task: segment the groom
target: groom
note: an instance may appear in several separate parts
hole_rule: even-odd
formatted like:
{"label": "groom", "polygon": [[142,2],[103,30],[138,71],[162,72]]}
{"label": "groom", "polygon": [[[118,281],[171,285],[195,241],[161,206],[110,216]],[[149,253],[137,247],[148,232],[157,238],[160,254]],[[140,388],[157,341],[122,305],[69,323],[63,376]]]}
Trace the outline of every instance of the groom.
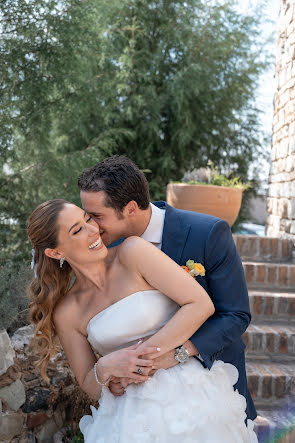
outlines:
{"label": "groom", "polygon": [[[214,361],[218,359],[235,365],[239,372],[239,379],[235,386],[247,401],[247,417],[254,420],[257,415],[247,384],[245,365],[244,345],[241,336],[247,328],[251,319],[248,295],[242,264],[234,243],[229,226],[225,221],[209,215],[175,209],[162,201],[150,204],[148,184],[144,175],[131,160],[123,156],[113,156],[84,171],[78,179],[82,204],[85,211],[93,217],[98,224],[103,242],[108,246],[121,239],[134,235],[151,242],[180,265],[185,265],[188,260],[193,260],[205,266],[205,276],[198,276],[197,280],[209,294],[215,306],[215,312],[182,347],[178,348],[155,361],[155,368],[167,368],[183,362],[190,356],[196,356],[206,368],[210,369]],[[111,389],[118,394],[123,392],[121,387],[114,385]]]}

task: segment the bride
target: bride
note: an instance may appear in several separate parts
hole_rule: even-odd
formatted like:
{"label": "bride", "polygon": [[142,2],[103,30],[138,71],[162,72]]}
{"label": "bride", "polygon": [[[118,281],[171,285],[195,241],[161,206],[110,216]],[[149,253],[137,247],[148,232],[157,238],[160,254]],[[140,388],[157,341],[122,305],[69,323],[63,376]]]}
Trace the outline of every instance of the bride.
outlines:
{"label": "bride", "polygon": [[[167,370],[161,369],[149,378],[154,359],[185,343],[193,334],[214,312],[214,307],[209,296],[197,282],[171,259],[151,244],[138,237],[130,237],[118,246],[108,250],[101,241],[98,226],[90,216],[78,207],[63,200],[51,200],[38,206],[29,218],[28,233],[34,252],[36,266],[35,277],[30,286],[31,300],[30,306],[31,318],[35,325],[35,337],[40,345],[40,363],[42,376],[46,378],[46,367],[54,351],[54,340],[57,335],[81,389],[93,399],[100,399],[100,409],[92,408],[92,416],[84,416],[79,423],[86,443],[144,443],[189,443],[193,442],[212,443],[247,443],[258,442],[251,421],[245,426],[246,401],[233,387],[238,377],[238,370],[232,365],[217,360],[210,370],[204,368],[199,361],[191,357],[185,362]],[[127,377],[135,382],[127,386],[125,394],[119,397],[113,396],[107,387],[112,377]],[[97,360],[95,352],[102,356]]]}

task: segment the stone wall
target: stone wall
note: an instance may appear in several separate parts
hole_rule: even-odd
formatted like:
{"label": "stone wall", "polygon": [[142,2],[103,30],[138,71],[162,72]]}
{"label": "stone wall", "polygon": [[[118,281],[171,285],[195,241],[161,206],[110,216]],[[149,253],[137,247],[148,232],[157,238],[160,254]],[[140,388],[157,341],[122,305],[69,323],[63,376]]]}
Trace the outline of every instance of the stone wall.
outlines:
{"label": "stone wall", "polygon": [[276,69],[276,73],[277,87],[274,100],[273,136],[272,143],[272,161],[269,180],[268,213],[267,226],[267,235],[275,237],[281,236],[294,238],[295,230],[295,0],[281,0],[280,14],[279,18]]}
{"label": "stone wall", "polygon": [[11,339],[5,330],[0,330],[0,442],[21,443],[29,442],[36,443],[51,443],[55,434],[68,423],[75,429],[81,416],[89,412],[88,400],[76,383],[73,375],[62,352],[58,354],[51,360],[47,371],[50,381],[50,386],[43,380],[36,365],[37,357],[34,351],[29,345],[33,336],[33,326],[26,326],[16,331]]}

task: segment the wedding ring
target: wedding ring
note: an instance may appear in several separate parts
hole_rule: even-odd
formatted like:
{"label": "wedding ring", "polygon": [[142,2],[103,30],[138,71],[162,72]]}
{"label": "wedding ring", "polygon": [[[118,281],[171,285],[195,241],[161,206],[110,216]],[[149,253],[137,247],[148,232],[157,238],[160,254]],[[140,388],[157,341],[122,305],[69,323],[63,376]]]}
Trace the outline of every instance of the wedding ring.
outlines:
{"label": "wedding ring", "polygon": [[141,367],[138,367],[137,372],[140,376],[141,375],[143,374]]}

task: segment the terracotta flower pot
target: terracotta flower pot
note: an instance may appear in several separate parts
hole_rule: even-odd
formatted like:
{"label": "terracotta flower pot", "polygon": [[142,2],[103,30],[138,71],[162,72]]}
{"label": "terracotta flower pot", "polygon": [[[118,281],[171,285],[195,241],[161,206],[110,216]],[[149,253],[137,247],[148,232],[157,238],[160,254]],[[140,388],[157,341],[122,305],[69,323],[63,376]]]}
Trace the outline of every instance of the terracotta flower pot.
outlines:
{"label": "terracotta flower pot", "polygon": [[232,226],[238,215],[241,206],[242,196],[242,189],[221,186],[205,185],[196,185],[180,183],[178,184],[167,184],[167,203],[175,208],[193,211],[213,215],[225,220]]}

